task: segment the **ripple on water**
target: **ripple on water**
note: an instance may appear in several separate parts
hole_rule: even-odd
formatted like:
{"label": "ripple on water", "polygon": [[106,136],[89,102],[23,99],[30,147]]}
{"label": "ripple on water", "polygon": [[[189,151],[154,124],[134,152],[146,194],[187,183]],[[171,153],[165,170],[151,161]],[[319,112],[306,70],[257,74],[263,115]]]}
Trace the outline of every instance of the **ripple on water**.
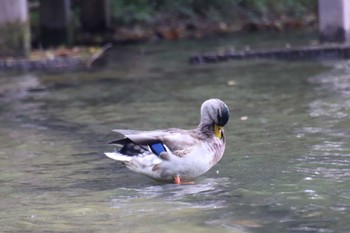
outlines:
{"label": "ripple on water", "polygon": [[[256,227],[261,226],[251,221],[243,222],[235,221],[231,219],[225,220],[208,220],[208,215],[212,219],[215,210],[226,208],[227,206],[226,200],[216,197],[225,192],[230,182],[227,178],[209,178],[197,181],[198,183],[187,185],[178,185],[168,184],[147,186],[142,188],[121,188],[117,191],[118,195],[110,201],[111,206],[121,212],[119,218],[126,219],[134,219],[133,228],[137,229],[142,226],[146,229],[150,227],[148,222],[157,222],[157,219],[162,219],[162,222],[158,222],[157,228],[161,229],[166,228],[166,232],[179,232],[190,228],[192,232],[207,232],[211,231],[220,232],[232,232],[242,233],[247,232],[245,227]],[[181,224],[172,229],[172,225],[181,220]],[[190,218],[192,223],[187,222]]]}
{"label": "ripple on water", "polygon": [[[210,179],[209,178],[199,183],[191,185],[176,185],[170,184],[150,186],[141,188],[122,188],[121,190],[128,193],[133,193],[123,196],[117,195],[119,196],[111,201],[111,205],[116,208],[128,208],[129,203],[139,203],[146,200],[148,201],[153,200],[158,203],[163,202],[161,203],[174,204],[180,209],[182,205],[187,208],[210,209],[215,208],[222,208],[224,205],[224,200],[219,200],[213,197],[218,194],[224,192],[229,182],[227,178]],[[133,211],[137,211],[136,207]]]}

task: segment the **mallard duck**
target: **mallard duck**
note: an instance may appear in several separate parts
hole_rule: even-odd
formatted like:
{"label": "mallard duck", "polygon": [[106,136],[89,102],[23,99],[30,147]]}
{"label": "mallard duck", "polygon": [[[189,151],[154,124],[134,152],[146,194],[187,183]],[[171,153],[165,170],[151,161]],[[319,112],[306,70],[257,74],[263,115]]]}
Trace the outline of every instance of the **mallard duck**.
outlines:
{"label": "mallard duck", "polygon": [[226,104],[222,101],[218,99],[209,99],[204,102],[201,107],[201,119],[197,128],[188,130],[173,128],[150,131],[146,131],[115,129],[114,131],[122,135],[122,138],[108,143],[116,146],[115,152],[105,153],[108,157],[121,162],[132,171],[143,174],[156,180],[160,180],[170,182],[177,184],[192,182],[194,178],[198,177],[206,172],[212,167],[222,158],[225,148],[225,142],[224,127],[229,119],[229,110]]}

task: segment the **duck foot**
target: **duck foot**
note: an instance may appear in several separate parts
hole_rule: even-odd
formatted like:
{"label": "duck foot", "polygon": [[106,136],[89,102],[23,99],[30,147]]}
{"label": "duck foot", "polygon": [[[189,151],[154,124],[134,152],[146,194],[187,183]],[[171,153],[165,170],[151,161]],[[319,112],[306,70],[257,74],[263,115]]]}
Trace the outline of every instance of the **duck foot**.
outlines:
{"label": "duck foot", "polygon": [[175,176],[174,177],[174,183],[179,185],[180,183],[181,185],[181,180],[179,175]]}
{"label": "duck foot", "polygon": [[178,175],[176,176],[174,176],[174,183],[178,185],[183,184],[194,184],[194,183],[192,180],[191,182],[187,181],[181,181],[180,176]]}

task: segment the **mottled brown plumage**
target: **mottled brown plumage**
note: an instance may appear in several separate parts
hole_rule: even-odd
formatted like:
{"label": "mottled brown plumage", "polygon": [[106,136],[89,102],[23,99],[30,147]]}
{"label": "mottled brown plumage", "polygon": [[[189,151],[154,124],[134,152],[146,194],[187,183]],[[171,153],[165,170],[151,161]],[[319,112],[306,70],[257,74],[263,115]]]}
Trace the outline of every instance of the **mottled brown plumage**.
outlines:
{"label": "mottled brown plumage", "polygon": [[201,109],[201,120],[199,125],[196,129],[188,130],[174,128],[150,131],[125,130],[119,129],[113,131],[117,132],[123,136],[121,138],[110,143],[116,146],[116,151],[111,153],[105,153],[108,157],[122,162],[131,170],[148,176],[157,180],[173,181],[176,183],[192,180],[208,171],[214,165],[220,160],[224,152],[226,142],[223,127],[229,120],[229,111],[227,106],[220,99],[210,99],[203,103]]}

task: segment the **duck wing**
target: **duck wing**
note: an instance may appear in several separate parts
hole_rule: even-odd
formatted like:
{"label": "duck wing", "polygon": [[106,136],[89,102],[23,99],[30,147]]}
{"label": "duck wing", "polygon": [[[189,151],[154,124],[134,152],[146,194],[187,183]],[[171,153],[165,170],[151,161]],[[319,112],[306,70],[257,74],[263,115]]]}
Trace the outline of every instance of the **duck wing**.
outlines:
{"label": "duck wing", "polygon": [[124,136],[120,139],[110,142],[110,144],[114,145],[121,146],[120,153],[132,156],[142,153],[148,150],[152,152],[157,155],[163,152],[170,152],[176,156],[183,157],[187,152],[198,140],[197,138],[193,136],[193,130],[186,130],[171,128],[172,129],[167,129],[151,131],[126,130],[122,129],[118,129],[112,130]]}
{"label": "duck wing", "polygon": [[150,131],[129,130],[119,129],[112,130],[124,136],[120,139],[111,142],[108,144],[117,145],[124,145],[125,143],[126,142],[131,141],[141,146],[147,146],[147,145],[155,143],[160,142],[160,138],[166,134],[167,134],[167,132],[162,130]]}

